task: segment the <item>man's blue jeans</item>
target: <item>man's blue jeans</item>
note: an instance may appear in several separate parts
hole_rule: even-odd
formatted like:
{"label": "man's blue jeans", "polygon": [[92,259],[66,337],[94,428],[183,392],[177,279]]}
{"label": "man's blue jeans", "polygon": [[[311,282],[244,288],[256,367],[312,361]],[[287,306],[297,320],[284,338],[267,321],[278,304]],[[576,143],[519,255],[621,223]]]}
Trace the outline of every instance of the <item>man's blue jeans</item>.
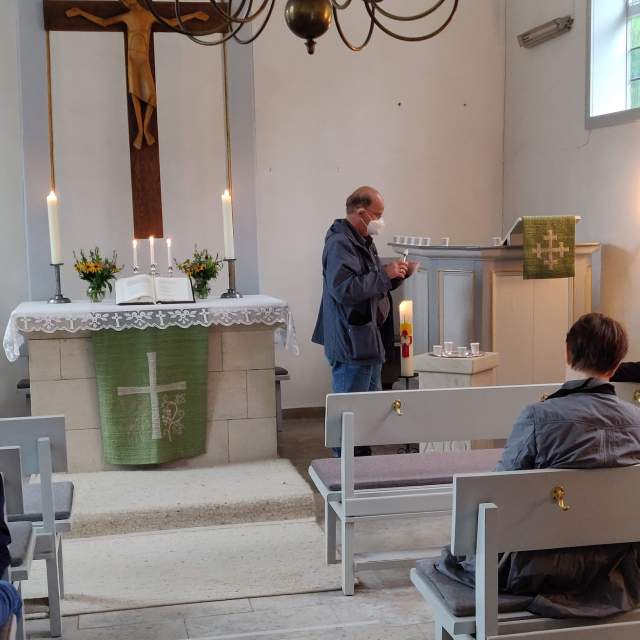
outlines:
{"label": "man's blue jeans", "polygon": [[[372,364],[363,364],[335,362],[332,366],[333,392],[338,393],[377,391],[381,390],[381,379],[382,363]],[[370,447],[364,446],[356,446],[354,450],[356,456],[361,455],[370,455],[371,451]],[[332,449],[336,457],[340,457],[341,453],[340,447]]]}

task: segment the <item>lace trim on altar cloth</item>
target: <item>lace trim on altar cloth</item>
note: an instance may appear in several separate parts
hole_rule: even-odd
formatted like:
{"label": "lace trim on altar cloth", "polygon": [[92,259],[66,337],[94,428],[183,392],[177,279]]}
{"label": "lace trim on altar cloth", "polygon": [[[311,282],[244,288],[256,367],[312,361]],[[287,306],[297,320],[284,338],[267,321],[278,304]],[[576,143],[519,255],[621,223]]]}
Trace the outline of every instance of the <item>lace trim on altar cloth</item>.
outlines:
{"label": "lace trim on altar cloth", "polygon": [[84,331],[116,330],[177,327],[184,328],[195,326],[209,327],[215,325],[225,326],[262,324],[270,326],[279,325],[274,331],[276,344],[298,355],[299,350],[292,313],[288,306],[266,306],[244,307],[236,309],[214,309],[205,307],[169,309],[155,307],[143,310],[94,311],[80,311],[66,315],[41,312],[31,314],[14,311],[11,315],[4,335],[3,346],[8,359],[13,362],[19,358],[21,346],[25,343],[23,333],[38,332],[51,333],[62,331],[73,333]]}

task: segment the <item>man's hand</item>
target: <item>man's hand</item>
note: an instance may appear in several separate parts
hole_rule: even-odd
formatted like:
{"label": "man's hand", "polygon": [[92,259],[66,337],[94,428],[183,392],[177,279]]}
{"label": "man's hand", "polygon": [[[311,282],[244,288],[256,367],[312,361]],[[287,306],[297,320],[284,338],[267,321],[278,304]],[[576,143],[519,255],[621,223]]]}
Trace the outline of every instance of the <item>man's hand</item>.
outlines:
{"label": "man's hand", "polygon": [[410,261],[406,264],[408,264],[408,272],[406,277],[409,277],[415,274],[420,268],[420,262],[416,261]]}
{"label": "man's hand", "polygon": [[383,267],[388,277],[392,280],[399,278],[404,279],[408,273],[409,265],[405,262],[399,260],[388,264]]}

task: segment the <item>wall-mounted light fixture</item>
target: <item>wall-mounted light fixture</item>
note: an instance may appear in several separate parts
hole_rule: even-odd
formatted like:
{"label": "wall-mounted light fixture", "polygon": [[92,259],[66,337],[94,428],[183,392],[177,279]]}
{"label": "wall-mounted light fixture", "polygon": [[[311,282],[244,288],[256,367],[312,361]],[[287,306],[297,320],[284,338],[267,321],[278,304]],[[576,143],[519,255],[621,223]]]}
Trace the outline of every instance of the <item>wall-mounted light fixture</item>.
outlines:
{"label": "wall-mounted light fixture", "polygon": [[533,28],[517,36],[520,46],[527,48],[531,48],[551,39],[561,35],[571,30],[574,20],[573,16],[566,16],[555,19]]}

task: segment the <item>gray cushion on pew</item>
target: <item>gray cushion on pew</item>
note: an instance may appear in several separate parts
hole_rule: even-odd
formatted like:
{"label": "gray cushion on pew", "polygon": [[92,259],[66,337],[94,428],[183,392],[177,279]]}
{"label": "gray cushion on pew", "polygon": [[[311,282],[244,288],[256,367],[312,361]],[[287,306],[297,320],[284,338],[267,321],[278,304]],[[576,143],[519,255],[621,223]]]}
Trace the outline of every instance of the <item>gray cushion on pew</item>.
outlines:
{"label": "gray cushion on pew", "polygon": [[[475,590],[472,588],[455,581],[440,573],[435,569],[433,560],[422,560],[417,562],[416,569],[418,573],[432,588],[438,592],[449,610],[456,617],[475,616]],[[499,594],[498,608],[500,613],[510,613],[526,610],[533,597],[507,594]]]}
{"label": "gray cushion on pew", "polygon": [[[435,452],[424,454],[404,454],[378,455],[354,458],[355,480],[355,489],[392,488],[406,486],[415,486],[452,483],[453,474],[474,473],[493,471],[502,453],[502,449],[484,450],[457,451],[451,452]],[[330,491],[340,491],[341,485],[340,458],[312,460],[311,466]]]}
{"label": "gray cushion on pew", "polygon": [[[21,521],[28,520],[32,522],[42,522],[41,488],[39,484],[25,484],[23,488],[23,494],[24,514],[12,514],[8,516],[8,521]],[[72,482],[66,481],[53,483],[55,515],[55,520],[66,520],[70,518],[73,504],[74,486]]]}
{"label": "gray cushion on pew", "polygon": [[31,538],[33,535],[33,527],[31,522],[13,522],[7,524],[10,532],[12,541],[8,548],[11,558],[11,566],[14,567],[20,566],[24,561]]}

